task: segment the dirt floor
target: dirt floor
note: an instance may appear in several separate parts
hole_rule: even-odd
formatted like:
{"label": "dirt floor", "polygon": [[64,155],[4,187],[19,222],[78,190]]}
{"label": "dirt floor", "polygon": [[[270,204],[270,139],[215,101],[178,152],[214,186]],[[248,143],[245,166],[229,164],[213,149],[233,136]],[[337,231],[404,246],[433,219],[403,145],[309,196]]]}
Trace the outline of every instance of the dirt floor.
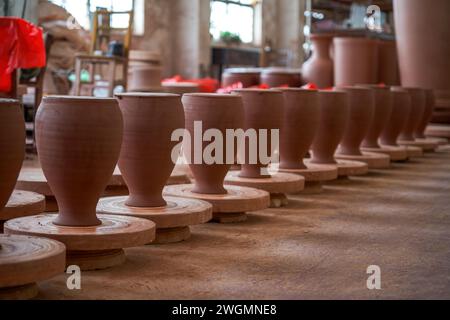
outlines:
{"label": "dirt floor", "polygon": [[[38,299],[339,299],[450,298],[450,148],[445,149],[405,163],[394,164],[390,170],[375,170],[366,176],[354,178],[350,181],[329,184],[323,194],[310,196],[291,196],[289,206],[282,209],[270,209],[251,214],[247,223],[229,225],[209,224],[194,227],[192,240],[179,244],[146,246],[126,250],[128,260],[124,265],[108,270],[82,273],[82,290],[70,292],[66,286],[67,274],[40,284],[41,292]],[[381,290],[368,290],[366,284],[368,276],[366,270],[369,265],[378,265],[381,269]]]}

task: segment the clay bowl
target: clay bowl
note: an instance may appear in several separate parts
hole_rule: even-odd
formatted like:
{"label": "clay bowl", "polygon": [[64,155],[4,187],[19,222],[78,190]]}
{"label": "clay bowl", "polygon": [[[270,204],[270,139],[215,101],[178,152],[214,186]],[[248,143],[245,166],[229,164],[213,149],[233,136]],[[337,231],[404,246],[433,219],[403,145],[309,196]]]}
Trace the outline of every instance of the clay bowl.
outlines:
{"label": "clay bowl", "polygon": [[272,88],[276,88],[284,86],[293,87],[300,87],[302,84],[302,78],[300,70],[291,69],[283,68],[269,68],[261,71],[260,82],[261,84],[265,84]]}
{"label": "clay bowl", "polygon": [[380,136],[380,141],[382,145],[393,146],[398,146],[397,140],[401,132],[405,126],[408,119],[411,107],[411,97],[408,91],[400,87],[391,87],[392,109],[390,117],[387,123]]}
{"label": "clay bowl", "polygon": [[1,217],[1,211],[7,203],[15,186],[22,164],[25,154],[25,123],[21,107],[19,101],[8,99],[0,99],[0,219]]}
{"label": "clay bowl", "polygon": [[65,226],[93,226],[100,225],[101,221],[96,217],[96,206],[99,198],[106,187],[112,175],[118,159],[122,141],[123,125],[122,116],[116,100],[111,98],[72,97],[68,96],[50,96],[44,97],[36,115],[36,132],[37,148],[42,168],[59,206],[59,214],[55,220],[55,224]]}
{"label": "clay bowl", "polygon": [[[226,194],[227,192],[223,185],[224,179],[232,164],[225,160],[227,153],[226,144],[224,140],[222,152],[224,158],[221,163],[211,163],[205,162],[203,155],[206,147],[212,142],[203,141],[203,143],[194,142],[196,139],[201,141],[200,137],[194,136],[194,122],[201,123],[203,133],[210,129],[215,129],[215,131],[220,133],[225,140],[227,129],[242,129],[243,125],[244,113],[242,98],[236,95],[222,94],[192,93],[194,94],[185,94],[182,98],[185,115],[185,123],[186,133],[190,134],[184,137],[184,153],[195,180],[195,184],[193,190],[194,193],[208,194]],[[231,158],[235,159],[237,150],[233,150]]]}
{"label": "clay bowl", "polygon": [[253,68],[229,68],[231,69],[226,69],[222,75],[222,87],[230,86],[238,82],[242,83],[244,88],[255,86],[259,85],[260,79],[261,69]]}
{"label": "clay bowl", "polygon": [[387,124],[391,114],[392,110],[392,100],[390,88],[386,86],[370,85],[363,84],[365,85],[358,85],[358,87],[366,88],[370,88],[373,92],[374,96],[374,111],[372,120],[366,135],[361,145],[362,147],[369,148],[380,148],[378,141],[380,137],[381,133]]}
{"label": "clay bowl", "polygon": [[368,88],[352,87],[343,87],[339,89],[347,93],[349,109],[347,125],[338,149],[338,154],[349,155],[361,155],[360,146],[367,133],[369,128],[371,125],[374,113],[374,94],[372,90]]}
{"label": "clay bowl", "polygon": [[126,93],[116,95],[123,118],[124,125],[122,146],[118,163],[121,172],[130,194],[126,202],[127,205],[135,207],[159,207],[167,205],[162,196],[162,190],[175,166],[171,158],[172,149],[179,143],[170,139],[174,130],[184,128],[184,113],[180,96],[175,94],[139,93]]}
{"label": "clay bowl", "polygon": [[318,92],[315,90],[310,90],[290,88],[279,89],[283,92],[284,102],[284,112],[280,134],[280,163],[279,167],[282,169],[305,169],[307,168],[303,161],[307,154],[314,138],[319,122],[319,103]]}
{"label": "clay bowl", "polygon": [[435,97],[433,90],[429,89],[426,89],[425,92],[425,107],[422,118],[421,119],[418,126],[415,131],[414,133],[414,137],[418,139],[425,139],[425,130],[428,125],[429,124],[432,117],[436,102]]}
{"label": "clay bowl", "polygon": [[312,154],[310,162],[320,164],[332,164],[336,163],[334,156],[336,150],[342,138],[345,131],[348,119],[348,114],[349,110],[348,106],[347,95],[344,91],[334,90],[321,90],[318,92],[319,102],[319,125],[311,147]]}
{"label": "clay bowl", "polygon": [[[271,129],[280,130],[283,117],[284,99],[281,91],[277,90],[245,89],[235,90],[232,93],[242,98],[244,109],[244,130],[256,130],[257,142],[257,154],[252,157],[251,153],[256,151],[249,148],[250,143],[246,143],[239,176],[245,178],[259,178],[268,177],[268,174],[262,174],[260,169],[268,167],[268,163],[262,163],[260,156],[262,154],[271,157]],[[260,139],[259,134],[260,130],[267,130],[267,148],[260,149]]]}
{"label": "clay bowl", "polygon": [[414,134],[419,126],[425,111],[426,105],[426,95],[425,90],[418,88],[405,88],[411,96],[411,111],[407,120],[406,124],[400,134],[399,140],[408,141],[414,141],[415,139]]}

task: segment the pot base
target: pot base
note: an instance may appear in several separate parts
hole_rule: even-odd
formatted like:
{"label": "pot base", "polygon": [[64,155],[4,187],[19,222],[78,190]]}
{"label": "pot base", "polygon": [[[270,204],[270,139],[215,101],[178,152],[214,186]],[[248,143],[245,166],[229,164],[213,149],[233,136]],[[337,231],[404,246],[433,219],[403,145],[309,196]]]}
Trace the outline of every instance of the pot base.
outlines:
{"label": "pot base", "polygon": [[45,211],[45,198],[43,195],[33,192],[18,190],[14,190],[8,202],[2,211],[0,209],[0,215],[1,221],[5,221],[16,218],[30,216],[34,215],[39,214]]}
{"label": "pot base", "polygon": [[[120,255],[117,250],[124,248],[144,245],[154,240],[155,236],[155,224],[148,220],[131,217],[118,216],[112,215],[98,215],[102,225],[89,227],[72,227],[56,225],[52,223],[58,214],[44,214],[30,217],[19,218],[7,221],[4,226],[5,233],[36,236],[57,240],[65,244],[68,252],[68,259],[73,257],[74,253],[82,252],[80,260],[85,259],[88,266],[96,263],[93,262],[96,258],[100,266],[105,265],[107,266],[112,264],[116,265]],[[111,259],[116,262],[111,263]]]}
{"label": "pot base", "polygon": [[418,147],[411,146],[407,146],[406,148],[407,150],[408,158],[421,157],[424,155],[424,152],[422,148]]}
{"label": "pot base", "polygon": [[445,125],[431,124],[426,128],[425,135],[428,136],[442,138],[446,138],[450,139],[450,125]]}
{"label": "pot base", "polygon": [[338,177],[340,178],[350,176],[364,175],[368,173],[369,168],[367,164],[363,162],[358,161],[342,160],[337,160],[338,173]]}
{"label": "pot base", "polygon": [[439,146],[443,146],[448,145],[448,139],[444,138],[439,138],[428,137],[421,139],[422,138],[416,139],[419,142],[433,143],[436,144],[439,148]]}
{"label": "pot base", "polygon": [[434,152],[437,148],[438,147],[437,143],[429,141],[420,141],[416,139],[417,140],[412,141],[408,141],[400,140],[398,142],[399,145],[404,146],[413,146],[422,148],[424,152]]}
{"label": "pot base", "polygon": [[[202,200],[206,201],[212,204],[213,208],[213,221],[226,221],[226,216],[230,217],[230,220],[237,219],[236,216],[241,217],[238,222],[243,221],[242,216],[245,212],[262,210],[268,208],[270,204],[270,196],[268,192],[252,188],[228,185],[224,187],[228,193],[226,194],[201,194],[193,192],[194,184],[187,184],[185,185],[180,185],[166,186],[164,189],[163,194],[168,196],[181,197]],[[239,216],[235,214],[239,212]]]}
{"label": "pot base", "polygon": [[[145,208],[133,207],[125,205],[127,197],[110,197],[100,199],[97,208],[97,213],[133,217],[146,219],[152,221],[156,224],[156,241],[152,243],[169,243],[186,240],[190,235],[189,228],[187,228],[188,235],[185,229],[181,230],[182,236],[180,234],[176,235],[175,229],[185,228],[189,226],[208,222],[212,217],[212,205],[207,202],[199,200],[174,197],[164,197],[168,205],[164,207]],[[172,237],[171,232],[174,234]]]}
{"label": "pot base", "polygon": [[403,146],[383,145],[382,144],[380,148],[361,148],[362,151],[380,153],[388,155],[393,162],[400,161],[406,161],[408,160],[408,156],[407,147]]}
{"label": "pot base", "polygon": [[363,151],[361,155],[354,155],[336,154],[334,158],[341,160],[347,160],[364,162],[368,165],[369,169],[386,169],[390,167],[390,156],[385,154],[379,153],[369,152]]}

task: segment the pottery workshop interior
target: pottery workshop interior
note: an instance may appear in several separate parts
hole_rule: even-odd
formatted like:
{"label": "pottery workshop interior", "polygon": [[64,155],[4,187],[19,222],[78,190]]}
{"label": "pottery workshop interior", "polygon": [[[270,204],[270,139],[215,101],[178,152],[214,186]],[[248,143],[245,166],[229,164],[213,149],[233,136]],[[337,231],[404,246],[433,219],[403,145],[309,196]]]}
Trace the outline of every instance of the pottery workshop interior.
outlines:
{"label": "pottery workshop interior", "polygon": [[[206,318],[208,301],[229,301],[227,315],[281,317],[281,301],[316,300],[383,300],[450,299],[450,25],[450,0],[0,0],[0,300],[128,300],[169,301],[152,307],[166,314]],[[223,314],[217,302],[209,310],[210,319]],[[198,310],[179,301],[197,301]],[[247,300],[248,308],[232,301]]]}

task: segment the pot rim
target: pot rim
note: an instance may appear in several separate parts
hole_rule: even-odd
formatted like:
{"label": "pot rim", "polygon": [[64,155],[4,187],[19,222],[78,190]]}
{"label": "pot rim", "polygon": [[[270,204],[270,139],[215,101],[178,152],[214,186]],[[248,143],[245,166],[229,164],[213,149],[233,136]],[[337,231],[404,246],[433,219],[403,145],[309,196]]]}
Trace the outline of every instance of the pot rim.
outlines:
{"label": "pot rim", "polygon": [[235,99],[239,97],[238,96],[230,94],[226,94],[210,93],[203,93],[199,92],[201,93],[189,93],[183,94],[183,98],[185,97],[189,97],[208,98],[231,98]]}
{"label": "pot rim", "polygon": [[290,87],[288,88],[271,88],[270,90],[280,91],[284,93],[285,92],[294,92],[311,93],[316,93],[320,90],[316,89],[309,89],[298,87]]}
{"label": "pot rim", "polygon": [[75,101],[80,102],[84,101],[95,102],[109,102],[116,101],[116,99],[115,98],[107,97],[101,97],[81,96],[74,96],[66,95],[68,96],[62,95],[49,95],[43,97],[43,101],[49,102],[61,100],[66,101]]}
{"label": "pot rim", "polygon": [[133,97],[152,98],[178,98],[182,96],[178,94],[167,93],[163,93],[143,92],[127,92],[125,93],[118,93],[114,95],[116,97],[120,99],[120,98],[125,97]]}
{"label": "pot rim", "polygon": [[282,91],[277,89],[277,88],[266,89],[248,88],[243,88],[241,89],[236,89],[232,90],[232,93],[258,93],[267,94],[265,93],[274,94],[281,94],[282,92]]}

